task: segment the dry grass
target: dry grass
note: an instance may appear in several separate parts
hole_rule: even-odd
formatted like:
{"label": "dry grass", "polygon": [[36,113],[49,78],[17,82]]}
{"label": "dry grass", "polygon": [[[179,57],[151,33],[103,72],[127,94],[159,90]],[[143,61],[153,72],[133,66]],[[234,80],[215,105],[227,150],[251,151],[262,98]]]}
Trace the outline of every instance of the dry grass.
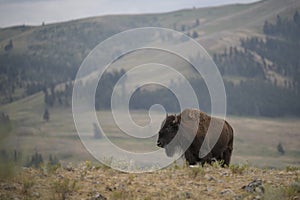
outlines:
{"label": "dry grass", "polygon": [[[299,185],[299,169],[294,171],[276,170],[266,170],[249,167],[244,168],[243,174],[233,173],[230,168],[223,168],[216,166],[210,166],[191,168],[183,166],[171,166],[165,169],[151,173],[137,174],[129,174],[120,172],[110,169],[94,166],[89,163],[84,163],[76,167],[59,168],[54,172],[50,174],[45,174],[42,170],[36,169],[25,169],[17,176],[13,180],[0,182],[0,197],[28,199],[87,199],[103,198],[112,199],[252,199],[257,196],[265,199],[269,199],[275,195],[283,199],[292,199],[300,196]],[[250,193],[240,189],[255,179],[261,179],[266,193]],[[26,192],[23,191],[26,186]]]}

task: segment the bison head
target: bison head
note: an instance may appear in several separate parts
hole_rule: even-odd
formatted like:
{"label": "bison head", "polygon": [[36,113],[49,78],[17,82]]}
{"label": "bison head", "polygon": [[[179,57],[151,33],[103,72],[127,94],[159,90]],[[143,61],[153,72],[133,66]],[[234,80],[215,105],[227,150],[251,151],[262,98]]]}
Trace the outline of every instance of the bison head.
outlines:
{"label": "bison head", "polygon": [[180,120],[180,116],[172,115],[168,116],[168,114],[166,118],[163,122],[161,128],[159,132],[157,143],[157,146],[165,149],[167,156],[173,156],[175,152],[175,148],[177,145],[176,141],[175,141],[171,143],[172,139],[173,140],[177,133],[179,128]]}

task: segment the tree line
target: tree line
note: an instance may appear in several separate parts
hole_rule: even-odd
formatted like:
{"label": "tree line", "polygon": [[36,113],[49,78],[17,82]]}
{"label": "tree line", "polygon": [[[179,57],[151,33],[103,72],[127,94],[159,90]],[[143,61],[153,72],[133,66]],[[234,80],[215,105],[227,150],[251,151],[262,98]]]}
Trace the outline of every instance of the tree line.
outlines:
{"label": "tree line", "polygon": [[78,68],[73,66],[79,66],[79,62],[69,67],[66,66],[64,59],[57,60],[48,58],[37,58],[31,55],[17,55],[13,53],[6,54],[0,55],[0,92],[1,96],[0,101],[1,104],[9,103],[25,96],[31,95],[38,92],[57,84],[63,83],[69,80],[74,80]]}
{"label": "tree line", "polygon": [[[265,21],[264,25],[262,28],[266,38],[258,37],[252,37],[240,40],[240,47],[233,47],[227,48],[221,53],[212,55],[217,65],[225,80],[228,102],[228,112],[231,114],[269,116],[276,117],[288,115],[300,116],[299,90],[300,70],[299,54],[300,42],[300,18],[297,10],[291,17],[287,18],[277,17],[275,22]],[[267,73],[272,71],[283,77],[284,81],[280,84],[275,75],[272,81]],[[234,80],[229,80],[232,76],[240,79],[240,81]]]}
{"label": "tree line", "polygon": [[[300,104],[297,100],[299,97],[300,63],[298,57],[298,50],[300,46],[300,32],[299,13],[295,12],[290,18],[283,18],[278,15],[274,23],[267,20],[262,28],[266,38],[250,37],[240,40],[240,46],[227,48],[222,52],[213,55],[213,58],[224,78],[227,96],[228,110],[228,114],[263,116],[271,116],[276,117],[288,115],[300,115]],[[25,89],[27,95],[33,94],[39,91],[44,92],[44,100],[46,107],[59,106],[70,106],[73,85],[71,80],[74,80],[76,72],[76,67],[66,67],[62,60],[57,61],[53,60],[48,62],[46,58],[39,60],[26,56],[17,56],[13,54],[8,54],[5,56],[0,56],[0,60],[3,64],[0,69],[0,88],[1,94],[5,94],[6,101],[11,101],[14,94],[17,88],[21,88]],[[130,109],[149,109],[150,106],[156,103],[164,105],[167,110],[177,112],[179,107],[178,102],[172,93],[166,88],[159,87],[154,90],[148,90],[144,88],[138,89],[133,95],[130,102]],[[104,73],[98,85],[95,98],[96,105],[95,106],[97,110],[106,109],[110,109],[111,96],[114,86],[120,78],[127,71],[122,70]],[[190,81],[195,90],[199,100],[201,109],[208,112],[210,111],[210,98],[205,83],[202,79],[193,78]],[[271,81],[268,74],[271,70],[284,77],[284,83],[280,84],[275,81]],[[195,21],[195,26],[199,26],[200,22]],[[180,87],[180,82],[177,82],[177,87]],[[90,84],[87,81],[86,88]]]}

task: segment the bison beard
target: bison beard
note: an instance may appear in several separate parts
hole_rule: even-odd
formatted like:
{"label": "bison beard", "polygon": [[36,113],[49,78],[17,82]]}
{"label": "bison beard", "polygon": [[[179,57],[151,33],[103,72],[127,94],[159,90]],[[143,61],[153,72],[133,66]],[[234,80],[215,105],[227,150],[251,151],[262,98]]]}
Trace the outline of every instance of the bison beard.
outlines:
{"label": "bison beard", "polygon": [[165,150],[166,154],[168,157],[172,157],[175,153],[176,152],[177,152],[176,148],[173,146],[170,145],[166,147]]}
{"label": "bison beard", "polygon": [[[157,143],[158,146],[164,148],[166,153],[169,157],[173,156],[176,152],[185,150],[184,155],[185,158],[190,165],[194,165],[199,161],[202,165],[206,162],[210,164],[213,159],[223,162],[222,166],[229,165],[233,148],[233,129],[226,121],[208,116],[207,114],[198,110],[186,109],[179,116],[173,115],[167,116],[159,132],[159,135]],[[213,148],[209,143],[205,142],[204,147],[201,148],[202,145],[206,136],[208,137],[208,141],[217,141]],[[207,135],[208,127],[211,126],[209,134]],[[217,131],[222,130],[220,135]]]}

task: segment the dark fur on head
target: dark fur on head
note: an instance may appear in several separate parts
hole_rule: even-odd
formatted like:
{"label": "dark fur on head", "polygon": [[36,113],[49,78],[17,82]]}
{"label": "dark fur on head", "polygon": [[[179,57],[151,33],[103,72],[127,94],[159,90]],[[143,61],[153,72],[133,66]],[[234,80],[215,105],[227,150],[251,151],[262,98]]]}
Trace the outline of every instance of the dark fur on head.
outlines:
{"label": "dark fur on head", "polygon": [[177,150],[179,146],[178,139],[174,139],[179,129],[180,121],[180,116],[172,115],[167,115],[165,120],[163,122],[158,136],[157,145],[158,147],[165,148],[166,154],[170,157],[174,155],[174,154]]}
{"label": "dark fur on head", "polygon": [[[233,148],[233,142],[234,136],[233,129],[228,122],[222,119],[214,118],[199,110],[191,109],[186,109],[177,116],[173,115],[167,116],[163,123],[158,135],[157,146],[165,149],[167,156],[172,157],[176,152],[184,151],[184,157],[191,166],[199,162],[203,165],[206,162],[211,163],[212,158],[224,162],[223,166],[229,165]],[[208,139],[205,144],[203,153],[200,151],[207,135]],[[211,128],[208,136],[207,134],[210,126]],[[219,132],[218,126],[221,130],[221,134]],[[210,141],[214,141],[217,143],[210,143]]]}

